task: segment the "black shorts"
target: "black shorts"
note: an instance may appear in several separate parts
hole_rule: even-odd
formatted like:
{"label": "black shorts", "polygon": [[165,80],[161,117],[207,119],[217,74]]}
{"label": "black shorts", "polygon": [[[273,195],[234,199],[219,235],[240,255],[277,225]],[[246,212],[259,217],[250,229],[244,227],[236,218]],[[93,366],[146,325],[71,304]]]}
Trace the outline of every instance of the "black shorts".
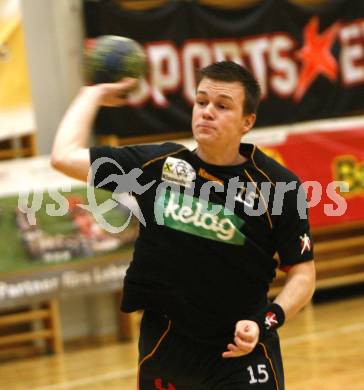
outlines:
{"label": "black shorts", "polygon": [[142,319],[139,343],[139,353],[138,390],[273,390],[284,390],[284,377],[278,335],[274,332],[263,342],[259,343],[252,353],[238,358],[222,358],[221,354],[226,350],[226,344],[218,347],[200,343],[175,331],[171,322],[166,317],[150,312],[145,312]]}

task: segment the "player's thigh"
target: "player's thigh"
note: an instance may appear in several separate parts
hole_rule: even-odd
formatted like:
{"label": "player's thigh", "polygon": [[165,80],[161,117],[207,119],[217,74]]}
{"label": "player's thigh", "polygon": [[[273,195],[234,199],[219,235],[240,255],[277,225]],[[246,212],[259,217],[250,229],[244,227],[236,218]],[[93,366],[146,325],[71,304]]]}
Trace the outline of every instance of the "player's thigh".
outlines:
{"label": "player's thigh", "polygon": [[148,357],[146,356],[155,354],[160,347],[160,345],[166,338],[170,331],[170,324],[169,320],[165,317],[159,314],[147,311],[145,311],[142,318],[140,328],[139,343],[138,347],[139,351],[139,362]]}
{"label": "player's thigh", "polygon": [[221,352],[216,352],[214,347],[208,347],[192,339],[175,332],[173,326],[169,320],[162,316],[151,313],[146,313],[143,318],[141,328],[139,347],[140,356],[138,382],[139,380],[139,390],[211,390],[211,387],[204,387],[205,378],[208,378],[213,370],[215,363],[221,356]]}
{"label": "player's thigh", "polygon": [[166,317],[148,312],[145,312],[142,320],[139,344],[139,351],[138,390],[186,390],[197,389],[195,385],[196,380],[194,366],[190,367],[189,363],[194,353],[187,343],[183,343],[177,335],[173,332],[171,322]]}
{"label": "player's thigh", "polygon": [[166,386],[164,386],[165,379],[161,377],[161,370],[162,372],[161,362],[163,347],[167,340],[170,329],[170,324],[167,319],[160,315],[146,311],[143,315],[141,323],[139,342],[139,355],[138,380],[138,390],[153,390],[166,388],[167,389],[171,388],[168,382]]}

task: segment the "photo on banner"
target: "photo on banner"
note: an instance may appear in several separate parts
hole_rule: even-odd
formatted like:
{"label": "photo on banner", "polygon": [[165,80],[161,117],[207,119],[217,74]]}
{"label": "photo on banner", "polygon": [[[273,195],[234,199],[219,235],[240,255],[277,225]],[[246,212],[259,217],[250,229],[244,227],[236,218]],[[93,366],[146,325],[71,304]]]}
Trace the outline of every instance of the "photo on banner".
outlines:
{"label": "photo on banner", "polygon": [[[129,197],[118,203],[110,192],[89,187],[78,181],[66,177],[51,167],[47,155],[30,158],[25,165],[23,158],[0,163],[0,308],[23,303],[33,300],[37,301],[76,293],[120,290],[126,269],[131,259],[134,243],[139,231],[138,220],[131,211],[133,204]],[[95,212],[99,206],[101,211]]]}

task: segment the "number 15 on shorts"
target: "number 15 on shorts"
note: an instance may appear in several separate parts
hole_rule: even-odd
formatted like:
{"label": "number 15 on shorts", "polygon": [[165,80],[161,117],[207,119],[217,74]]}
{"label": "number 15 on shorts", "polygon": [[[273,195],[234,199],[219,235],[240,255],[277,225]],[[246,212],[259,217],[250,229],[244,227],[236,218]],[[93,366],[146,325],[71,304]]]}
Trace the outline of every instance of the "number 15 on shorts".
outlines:
{"label": "number 15 on shorts", "polygon": [[249,384],[264,383],[265,383],[269,380],[269,376],[266,365],[264,364],[259,364],[255,367],[251,366],[246,367],[250,376]]}

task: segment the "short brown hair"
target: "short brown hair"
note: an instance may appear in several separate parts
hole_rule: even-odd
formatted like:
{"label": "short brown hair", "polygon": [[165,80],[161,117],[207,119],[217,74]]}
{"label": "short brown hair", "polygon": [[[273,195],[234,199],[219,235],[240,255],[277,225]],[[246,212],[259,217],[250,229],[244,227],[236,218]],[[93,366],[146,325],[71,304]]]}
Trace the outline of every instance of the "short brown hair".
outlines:
{"label": "short brown hair", "polygon": [[261,94],[260,85],[251,73],[247,69],[232,61],[222,61],[213,63],[199,70],[197,74],[197,85],[205,78],[207,78],[218,81],[229,82],[239,82],[244,87],[245,95],[243,111],[246,114],[256,113],[260,102]]}

